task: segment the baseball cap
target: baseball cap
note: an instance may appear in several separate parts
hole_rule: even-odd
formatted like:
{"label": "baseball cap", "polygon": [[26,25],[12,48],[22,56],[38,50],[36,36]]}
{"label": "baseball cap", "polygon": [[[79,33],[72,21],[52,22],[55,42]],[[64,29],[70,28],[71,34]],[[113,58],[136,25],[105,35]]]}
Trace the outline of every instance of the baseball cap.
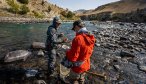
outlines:
{"label": "baseball cap", "polygon": [[61,23],[61,19],[58,17],[54,17],[53,22],[54,23]]}
{"label": "baseball cap", "polygon": [[74,21],[72,30],[74,30],[75,26],[83,26],[84,25],[82,21],[81,20],[77,20],[75,21]]}

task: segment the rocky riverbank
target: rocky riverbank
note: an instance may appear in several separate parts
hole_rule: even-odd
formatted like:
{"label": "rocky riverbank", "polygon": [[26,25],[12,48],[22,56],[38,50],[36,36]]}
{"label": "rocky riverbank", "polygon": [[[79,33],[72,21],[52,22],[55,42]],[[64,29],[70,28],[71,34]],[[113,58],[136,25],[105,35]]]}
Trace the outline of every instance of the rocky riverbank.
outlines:
{"label": "rocky riverbank", "polygon": [[[53,19],[51,18],[25,18],[19,17],[21,18],[17,17],[0,17],[0,23],[46,23],[51,21]],[[75,20],[63,20],[61,21],[66,23],[67,22],[72,22]]]}
{"label": "rocky riverbank", "polygon": [[[125,23],[105,22],[97,22],[93,24],[97,27],[97,30],[92,31],[94,34],[96,38],[97,42],[96,42],[93,54],[91,58],[91,68],[90,72],[97,73],[104,73],[107,77],[107,79],[105,80],[95,75],[91,74],[87,74],[86,79],[86,84],[105,84],[103,83],[110,84],[144,84],[146,81],[146,33],[146,24],[142,23],[139,24],[135,23]],[[6,83],[7,82],[11,82],[11,84],[19,83],[30,84],[34,83],[37,80],[42,79],[49,83],[51,82],[49,78],[48,79],[46,74],[47,68],[47,56],[37,56],[38,50],[36,50],[32,49],[31,51],[33,54],[24,62],[20,61],[9,63],[3,63],[2,61],[0,68],[0,83],[2,82]],[[64,83],[60,81],[58,77],[59,72],[59,64],[61,60],[65,55],[65,53],[62,49],[58,49],[56,69],[57,76],[53,79],[53,84],[62,84]],[[35,77],[36,78],[29,78],[25,77],[25,74],[24,69],[30,69],[28,68],[39,70],[45,75],[39,78]]]}
{"label": "rocky riverbank", "polygon": [[[130,84],[130,83],[134,84],[138,84],[142,83],[142,84],[146,82],[146,65],[145,61],[146,57],[146,25],[142,23],[141,24],[133,23],[118,23],[106,22],[108,23],[102,22],[103,23],[100,22],[95,24],[99,27],[98,30],[95,31],[94,30],[97,41],[96,45],[92,58],[92,70],[96,72],[103,72],[107,74],[108,78],[108,82],[106,81],[107,83]],[[98,82],[101,80],[96,80],[94,78],[89,82],[93,81],[97,81]],[[106,27],[104,28],[99,28],[101,27]]]}
{"label": "rocky riverbank", "polygon": [[16,17],[0,17],[0,23],[45,23],[50,21],[50,19],[48,18],[24,18],[20,17],[22,18]]}

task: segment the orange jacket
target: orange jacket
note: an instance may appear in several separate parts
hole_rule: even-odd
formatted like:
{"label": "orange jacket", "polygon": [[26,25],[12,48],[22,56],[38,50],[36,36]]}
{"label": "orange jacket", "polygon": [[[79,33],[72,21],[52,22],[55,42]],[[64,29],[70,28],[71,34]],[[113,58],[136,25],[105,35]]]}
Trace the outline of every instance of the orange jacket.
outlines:
{"label": "orange jacket", "polygon": [[81,63],[81,66],[75,66],[71,68],[74,72],[78,73],[82,73],[90,69],[90,58],[92,54],[95,41],[95,39],[93,35],[91,35],[83,33],[79,33],[75,35],[77,36],[73,39],[71,49],[66,52],[67,59],[72,62],[80,61],[84,61],[82,65]]}

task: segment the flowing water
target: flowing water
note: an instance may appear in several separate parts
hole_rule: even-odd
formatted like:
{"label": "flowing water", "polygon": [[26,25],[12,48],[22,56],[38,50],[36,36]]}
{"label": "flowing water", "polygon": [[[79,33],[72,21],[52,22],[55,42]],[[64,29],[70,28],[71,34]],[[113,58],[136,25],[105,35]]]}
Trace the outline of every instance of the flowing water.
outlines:
{"label": "flowing water", "polygon": [[[22,24],[6,23],[0,23],[0,51],[1,55],[0,53],[0,58],[4,56],[4,55],[10,51],[14,50],[23,49],[28,49],[32,43],[33,42],[37,41],[41,42],[45,42],[46,38],[46,33],[47,29],[50,24],[48,23],[40,23],[26,24]],[[67,37],[71,40],[72,40],[75,34],[71,29],[72,27],[72,23],[63,23],[60,27],[58,31],[59,32],[63,32],[66,36]],[[89,30],[94,30],[97,28],[94,25],[90,24],[88,24],[87,27]]]}

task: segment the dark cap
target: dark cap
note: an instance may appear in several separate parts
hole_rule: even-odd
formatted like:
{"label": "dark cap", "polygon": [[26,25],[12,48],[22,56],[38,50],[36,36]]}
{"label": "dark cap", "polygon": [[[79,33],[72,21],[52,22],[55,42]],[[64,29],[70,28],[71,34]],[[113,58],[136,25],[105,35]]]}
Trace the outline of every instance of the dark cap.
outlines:
{"label": "dark cap", "polygon": [[78,20],[73,23],[73,27],[72,30],[74,30],[75,26],[83,27],[84,25],[84,23],[80,20]]}
{"label": "dark cap", "polygon": [[58,17],[54,17],[53,22],[54,23],[61,23],[61,19]]}

